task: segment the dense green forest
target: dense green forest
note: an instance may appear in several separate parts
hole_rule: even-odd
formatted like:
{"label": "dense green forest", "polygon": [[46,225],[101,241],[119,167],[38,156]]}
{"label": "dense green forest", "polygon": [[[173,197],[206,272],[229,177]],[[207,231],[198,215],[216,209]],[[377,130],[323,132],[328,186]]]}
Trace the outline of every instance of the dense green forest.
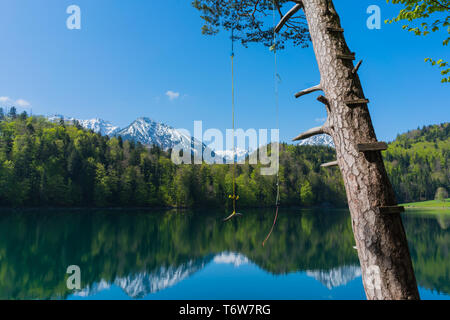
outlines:
{"label": "dense green forest", "polygon": [[[174,165],[170,159],[170,154],[156,147],[148,148],[140,144],[118,138],[109,138],[84,129],[77,125],[50,122],[42,117],[29,117],[26,113],[18,114],[10,112],[7,116],[0,112],[0,206],[53,206],[142,207],[150,206],[167,207],[197,207],[230,206],[229,195],[232,191],[232,165]],[[429,127],[402,135],[391,145],[386,155],[387,167],[400,201],[424,199],[432,199],[438,186],[449,189],[449,172],[448,165],[449,143],[448,135],[449,125]],[[280,148],[280,183],[282,204],[288,206],[315,206],[319,205],[346,206],[345,190],[339,170],[321,168],[320,164],[335,160],[335,152],[332,148],[313,146],[297,146],[282,144]],[[237,190],[240,197],[239,205],[243,207],[271,206],[275,203],[276,178],[272,176],[261,176],[259,165],[238,165],[237,176]]]}
{"label": "dense green forest", "polygon": [[393,143],[389,144],[389,149],[384,154],[385,161],[387,170],[397,195],[398,200],[402,203],[434,199],[437,189],[442,186],[445,190],[450,190],[450,170],[449,166],[450,152],[450,126],[448,122],[444,124],[428,126],[399,135]]}
{"label": "dense green forest", "polygon": [[[232,192],[232,165],[174,165],[170,158],[170,154],[155,147],[150,149],[140,144],[118,138],[110,138],[83,129],[79,126],[52,123],[41,117],[29,117],[25,114],[17,115],[13,114],[3,118],[0,124],[0,204],[4,206],[85,206],[111,207],[116,206],[160,206],[197,207],[226,206],[231,204],[228,197]],[[280,159],[282,203],[286,205],[307,205],[328,204],[336,206],[345,206],[345,192],[339,172],[335,170],[324,170],[319,167],[321,163],[334,160],[334,149],[318,147],[300,148],[282,144]],[[245,207],[274,205],[276,181],[274,176],[261,176],[259,166],[239,165],[237,172],[237,190],[240,197],[239,205]]]}

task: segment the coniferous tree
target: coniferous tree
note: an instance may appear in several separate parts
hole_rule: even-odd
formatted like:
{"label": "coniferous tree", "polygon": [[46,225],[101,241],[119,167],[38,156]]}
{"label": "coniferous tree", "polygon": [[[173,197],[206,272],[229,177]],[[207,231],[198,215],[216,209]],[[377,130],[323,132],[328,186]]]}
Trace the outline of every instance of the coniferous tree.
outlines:
{"label": "coniferous tree", "polygon": [[15,119],[17,116],[17,111],[16,107],[12,106],[9,111],[8,116],[13,119]]}

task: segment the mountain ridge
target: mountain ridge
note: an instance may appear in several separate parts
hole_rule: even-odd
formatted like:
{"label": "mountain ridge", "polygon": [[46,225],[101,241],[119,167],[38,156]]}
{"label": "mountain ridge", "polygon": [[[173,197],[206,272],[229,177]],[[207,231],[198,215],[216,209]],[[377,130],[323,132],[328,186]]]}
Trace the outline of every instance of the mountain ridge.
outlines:
{"label": "mountain ridge", "polygon": [[[124,139],[142,143],[149,146],[155,145],[166,151],[181,143],[184,148],[189,148],[194,144],[194,152],[199,148],[199,142],[181,132],[173,127],[144,116],[138,118],[127,126],[123,128],[114,125],[109,121],[104,120],[100,118],[96,118],[84,120],[71,117],[66,117],[62,115],[54,115],[46,118],[54,122],[62,120],[73,123],[76,121],[84,128],[103,135],[112,136],[120,136]],[[334,144],[332,138],[327,135],[319,135],[300,142],[298,145],[326,146],[334,148]],[[226,161],[233,160],[233,150],[214,150],[215,154],[221,157]],[[238,161],[248,156],[253,150],[248,150],[236,148],[235,153]],[[203,150],[207,148],[204,143],[202,147]]]}

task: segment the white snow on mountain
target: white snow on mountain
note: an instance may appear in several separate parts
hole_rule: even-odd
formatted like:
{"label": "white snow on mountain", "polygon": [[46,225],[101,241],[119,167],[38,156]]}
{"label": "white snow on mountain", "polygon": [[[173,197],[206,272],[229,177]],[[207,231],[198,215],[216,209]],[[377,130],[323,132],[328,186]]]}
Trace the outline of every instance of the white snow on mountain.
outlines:
{"label": "white snow on mountain", "polygon": [[246,158],[246,156],[250,154],[249,150],[237,148],[236,149],[235,151],[231,150],[215,150],[215,154],[224,159],[228,162],[232,162],[233,161],[233,157],[234,153],[236,155],[235,157],[236,161],[240,161]]}
{"label": "white snow on mountain", "polygon": [[232,264],[236,267],[238,267],[241,265],[247,264],[249,263],[249,259],[245,256],[241,254],[237,253],[229,252],[224,252],[214,257],[213,261],[218,264]]}
{"label": "white snow on mountain", "polygon": [[164,266],[152,272],[146,272],[146,271],[134,274],[131,274],[125,277],[117,277],[111,284],[103,280],[93,285],[76,292],[74,295],[84,297],[92,296],[104,290],[108,289],[113,285],[120,287],[128,296],[134,299],[140,299],[149,294],[158,292],[173,286],[204,267],[211,259],[208,256],[207,258],[198,260],[197,261],[191,260],[179,266]]}
{"label": "white snow on mountain", "polygon": [[142,298],[151,293],[155,293],[169,287],[171,287],[183,280],[204,267],[204,262],[197,264],[193,261],[189,261],[189,262],[178,267],[163,267],[155,273],[145,273],[147,272],[140,273],[123,278],[119,278],[114,281],[114,284],[122,288],[127,295],[135,299],[138,298]]}
{"label": "white snow on mountain", "polygon": [[87,287],[75,293],[76,296],[88,297],[108,289],[113,285],[120,287],[128,296],[134,299],[141,299],[149,294],[158,292],[175,285],[205,267],[208,263],[212,261],[219,264],[232,264],[237,267],[241,265],[249,263],[249,259],[242,254],[229,252],[224,252],[214,256],[210,256],[197,260],[191,260],[178,266],[163,266],[153,271],[146,271],[129,275],[125,277],[118,277],[110,283],[102,280],[95,284]]}
{"label": "white snow on mountain", "polygon": [[[197,154],[200,149],[206,152],[211,152],[206,145],[179,130],[162,123],[157,122],[149,118],[145,117],[138,118],[125,128],[120,128],[114,125],[110,122],[99,118],[84,120],[58,115],[54,115],[47,118],[51,121],[58,122],[62,119],[67,123],[73,123],[77,120],[81,126],[85,128],[104,135],[113,136],[120,136],[124,139],[142,143],[144,145],[151,146],[155,145],[166,151],[180,145],[184,150],[191,149],[193,154]],[[213,152],[227,163],[232,163],[234,153],[236,161],[240,161],[246,158],[254,150],[248,150],[236,147],[235,154],[233,150],[216,150]],[[333,140],[330,136],[323,134],[301,141],[298,145],[315,145],[328,146],[334,148]]]}
{"label": "white snow on mountain", "polygon": [[110,289],[111,285],[107,282],[105,280],[101,280],[100,282],[95,284],[91,287],[92,286],[87,286],[87,287],[81,290],[75,292],[74,295],[77,296],[84,297],[88,297],[96,294],[104,290],[106,290]]}
{"label": "white snow on mountain", "polygon": [[327,271],[307,271],[306,274],[311,277],[312,277],[320,282],[329,289],[330,289],[344,285],[362,275],[360,266],[354,265],[350,266],[344,266],[340,267]]}
{"label": "white snow on mountain", "polygon": [[[150,294],[158,292],[173,286],[206,267],[209,263],[222,264],[231,264],[237,267],[247,264],[251,262],[245,255],[233,252],[224,252],[211,256],[207,256],[203,258],[195,260],[190,260],[178,266],[162,266],[152,271],[146,271],[134,273],[127,276],[120,276],[109,282],[102,279],[98,282],[74,293],[74,295],[84,297],[90,297],[102,291],[107,290],[114,286],[120,287],[128,296],[134,299],[141,299]],[[320,282],[330,290],[337,287],[342,286],[355,279],[361,276],[361,268],[356,265],[351,265],[347,266],[341,266],[327,271],[321,270],[312,270],[306,271],[306,275],[315,279]]]}
{"label": "white snow on mountain", "polygon": [[81,126],[86,129],[91,130],[102,135],[108,135],[110,136],[115,134],[120,128],[105,120],[97,118],[86,120],[82,120],[71,117],[67,117],[60,115],[55,115],[48,117],[48,120],[54,122],[59,122],[60,120],[64,120],[64,122],[73,124],[77,120]]}
{"label": "white snow on mountain", "polygon": [[102,135],[106,135],[110,136],[115,134],[120,128],[111,124],[110,122],[101,119],[95,118],[97,119],[85,120],[79,120],[80,125],[85,128],[101,134]]}
{"label": "white snow on mountain", "polygon": [[[113,125],[109,122],[98,118],[86,120],[77,119],[60,115],[48,116],[49,121],[58,122],[62,119],[68,123],[73,123],[77,120],[82,127],[104,135],[113,136],[122,136],[123,139],[139,142],[145,145],[156,145],[166,151],[180,144],[185,150],[193,147],[200,149],[200,142],[194,140],[189,136],[167,125],[157,122],[145,117],[138,118],[128,126],[122,129]],[[193,153],[196,153],[196,149],[192,149]],[[205,149],[204,144],[201,148]],[[193,140],[195,144],[191,144]]]}
{"label": "white snow on mountain", "polygon": [[[116,132],[115,135],[120,136],[124,139],[139,142],[145,145],[154,145],[158,146],[164,150],[167,150],[173,148],[178,145],[181,145],[185,151],[193,146],[194,146],[193,153],[196,153],[197,148],[200,149],[200,142],[192,139],[189,135],[181,133],[180,131],[169,126],[152,120],[145,117],[141,117],[136,120],[126,127]],[[206,148],[203,144],[202,149]]]}
{"label": "white snow on mountain", "polygon": [[325,134],[321,134],[321,135],[314,136],[299,142],[298,145],[303,146],[301,145],[320,146],[326,146],[330,147],[335,148],[335,146],[333,140],[331,136]]}

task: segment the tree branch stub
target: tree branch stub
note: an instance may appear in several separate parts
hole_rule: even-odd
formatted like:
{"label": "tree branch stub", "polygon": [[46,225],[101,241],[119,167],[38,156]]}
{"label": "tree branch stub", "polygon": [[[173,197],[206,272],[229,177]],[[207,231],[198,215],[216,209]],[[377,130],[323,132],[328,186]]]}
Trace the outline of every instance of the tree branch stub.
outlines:
{"label": "tree branch stub", "polygon": [[380,151],[383,151],[388,149],[388,145],[384,142],[375,142],[371,143],[368,143],[358,144],[357,147],[358,152]]}
{"label": "tree branch stub", "polygon": [[298,98],[304,95],[305,95],[318,91],[322,91],[322,87],[321,84],[319,84],[317,85],[312,87],[301,91],[295,94],[295,98]]}
{"label": "tree branch stub", "polygon": [[326,105],[327,106],[329,106],[329,102],[327,98],[325,96],[321,95],[316,99],[320,102]]}
{"label": "tree branch stub", "polygon": [[321,167],[325,168],[334,167],[338,166],[338,161],[332,161],[334,162],[330,162],[322,164]]}
{"label": "tree branch stub", "polygon": [[380,214],[399,214],[405,211],[405,208],[402,206],[381,206],[383,207],[378,207],[378,210]]}
{"label": "tree branch stub", "polygon": [[331,32],[344,32],[344,29],[339,27],[327,27],[327,30]]}
{"label": "tree branch stub", "polygon": [[347,60],[355,60],[356,58],[354,53],[350,54],[338,54],[337,57],[338,59]]}
{"label": "tree branch stub", "polygon": [[293,141],[297,141],[306,139],[316,135],[325,134],[326,132],[325,128],[322,126],[320,127],[316,127],[309,130],[303,133],[302,133],[292,140]]}
{"label": "tree branch stub", "polygon": [[358,71],[363,61],[364,60],[360,60],[353,70],[352,69],[352,74],[356,74]]}
{"label": "tree branch stub", "polygon": [[364,104],[368,104],[370,101],[367,99],[355,99],[353,100],[345,100],[344,103],[349,106],[360,105]]}

